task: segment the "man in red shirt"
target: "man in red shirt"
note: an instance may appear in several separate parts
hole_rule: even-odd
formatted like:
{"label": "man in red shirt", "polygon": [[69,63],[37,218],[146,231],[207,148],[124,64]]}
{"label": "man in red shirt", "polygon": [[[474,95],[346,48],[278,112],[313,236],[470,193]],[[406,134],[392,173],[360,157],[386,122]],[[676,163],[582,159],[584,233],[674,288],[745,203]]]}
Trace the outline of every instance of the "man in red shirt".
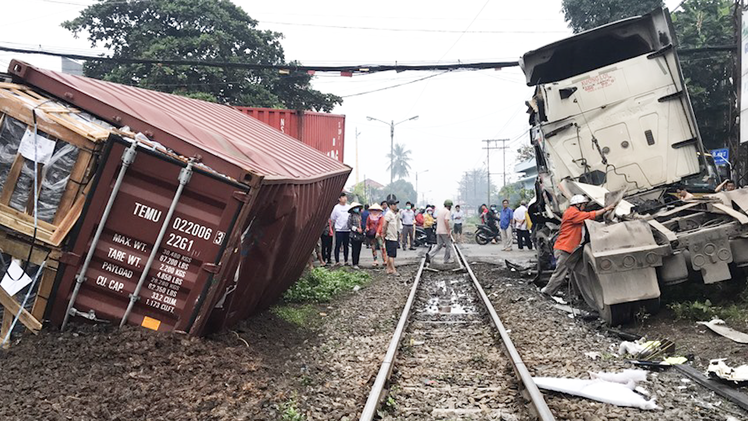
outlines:
{"label": "man in red shirt", "polygon": [[572,252],[579,246],[582,240],[582,232],[584,225],[584,221],[588,219],[596,219],[614,208],[613,204],[600,210],[587,212],[583,211],[590,199],[583,195],[576,195],[571,198],[569,207],[563,214],[559,235],[554,246],[554,253],[556,260],[556,268],[547,285],[541,289],[541,292],[550,296],[554,295],[563,284],[568,273],[569,269],[566,264],[567,261]]}

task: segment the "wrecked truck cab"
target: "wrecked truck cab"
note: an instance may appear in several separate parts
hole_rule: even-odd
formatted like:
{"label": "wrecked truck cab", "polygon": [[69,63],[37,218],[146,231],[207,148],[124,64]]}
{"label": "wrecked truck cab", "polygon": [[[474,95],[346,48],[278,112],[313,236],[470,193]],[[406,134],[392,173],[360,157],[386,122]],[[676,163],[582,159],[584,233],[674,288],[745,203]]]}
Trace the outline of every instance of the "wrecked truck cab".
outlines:
{"label": "wrecked truck cab", "polygon": [[538,246],[539,273],[548,273],[552,267],[552,246],[570,197],[575,194],[585,194],[601,207],[618,194],[626,200],[626,211],[619,205],[614,220],[587,223],[587,236],[577,253],[571,276],[588,304],[597,309],[607,322],[614,325],[630,321],[639,310],[655,311],[659,306],[660,286],[697,278],[707,284],[731,279],[730,267],[748,263],[739,251],[743,242],[745,211],[739,204],[743,196],[707,197],[692,203],[673,202],[670,193],[678,185],[698,186],[702,192],[713,191],[719,177],[703,145],[677,56],[677,43],[667,10],[657,9],[646,15],[626,19],[584,32],[524,54],[520,62],[529,86],[535,86],[535,94],[528,103],[531,123],[530,140],[535,149],[539,176],[536,182],[536,202],[531,209],[534,225],[533,236]]}

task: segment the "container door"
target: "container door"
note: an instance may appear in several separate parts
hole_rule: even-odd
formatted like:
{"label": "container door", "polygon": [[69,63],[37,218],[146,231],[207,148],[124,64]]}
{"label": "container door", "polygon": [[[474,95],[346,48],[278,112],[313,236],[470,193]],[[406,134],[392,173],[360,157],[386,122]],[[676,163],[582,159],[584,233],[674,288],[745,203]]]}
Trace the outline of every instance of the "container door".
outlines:
{"label": "container door", "polygon": [[[240,200],[248,188],[203,170],[196,169],[178,201],[171,221],[165,220],[179,183],[179,172],[186,164],[163,154],[140,148],[134,161],[127,170],[85,276],[85,280],[75,301],[72,321],[81,321],[86,317],[118,324],[122,318],[151,253],[162,225],[169,224],[160,246],[155,249],[155,258],[127,322],[160,331],[187,331],[198,311],[210,311],[210,305],[202,302],[213,282],[228,235],[243,204]],[[122,154],[129,145],[121,140],[112,139],[107,147],[85,209],[70,243],[56,282],[57,289],[51,314],[52,323],[61,324],[75,284],[76,276],[87,254],[120,170]]]}

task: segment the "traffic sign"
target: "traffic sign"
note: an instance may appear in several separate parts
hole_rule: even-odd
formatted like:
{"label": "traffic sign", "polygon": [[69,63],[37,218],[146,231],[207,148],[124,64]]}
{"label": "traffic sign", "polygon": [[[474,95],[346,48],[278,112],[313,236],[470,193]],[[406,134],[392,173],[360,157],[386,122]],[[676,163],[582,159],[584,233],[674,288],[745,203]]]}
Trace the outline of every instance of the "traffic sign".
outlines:
{"label": "traffic sign", "polygon": [[716,165],[729,165],[729,151],[726,147],[722,149],[715,149],[710,151],[713,157],[714,161]]}

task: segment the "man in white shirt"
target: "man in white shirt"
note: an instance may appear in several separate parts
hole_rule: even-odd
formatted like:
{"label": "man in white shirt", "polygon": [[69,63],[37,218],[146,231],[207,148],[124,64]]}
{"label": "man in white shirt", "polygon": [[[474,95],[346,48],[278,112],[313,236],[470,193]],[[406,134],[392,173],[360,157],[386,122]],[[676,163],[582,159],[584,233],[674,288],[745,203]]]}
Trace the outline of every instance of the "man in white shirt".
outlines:
{"label": "man in white shirt", "polygon": [[437,239],[437,247],[433,249],[430,253],[427,253],[426,258],[427,263],[431,261],[436,254],[443,248],[445,248],[444,264],[451,263],[451,253],[452,245],[450,233],[451,210],[453,203],[449,199],[444,202],[445,209],[439,211],[437,218],[437,225],[436,229]]}
{"label": "man in white shirt", "polygon": [[414,236],[414,230],[415,214],[412,208],[412,204],[408,200],[404,209],[400,211],[400,217],[402,224],[402,230],[401,234],[402,242],[402,249],[405,250],[408,246],[408,240],[410,240],[410,250],[416,250],[413,244]]}
{"label": "man in white shirt", "polygon": [[453,227],[452,231],[455,237],[456,241],[460,244],[462,243],[462,228],[464,220],[464,213],[465,212],[461,211],[460,205],[456,205],[454,212],[451,213],[452,229]]}
{"label": "man in white shirt", "polygon": [[533,247],[527,223],[527,212],[526,201],[523,200],[518,208],[514,210],[513,217],[514,226],[517,231],[518,248],[522,250],[524,245],[526,245],[530,251]]}
{"label": "man in white shirt", "polygon": [[336,265],[339,265],[340,250],[343,249],[344,260],[344,264],[348,266],[348,258],[350,231],[348,227],[349,207],[347,204],[347,197],[345,192],[342,192],[339,197],[339,203],[334,207],[330,217],[335,234],[335,257]]}

